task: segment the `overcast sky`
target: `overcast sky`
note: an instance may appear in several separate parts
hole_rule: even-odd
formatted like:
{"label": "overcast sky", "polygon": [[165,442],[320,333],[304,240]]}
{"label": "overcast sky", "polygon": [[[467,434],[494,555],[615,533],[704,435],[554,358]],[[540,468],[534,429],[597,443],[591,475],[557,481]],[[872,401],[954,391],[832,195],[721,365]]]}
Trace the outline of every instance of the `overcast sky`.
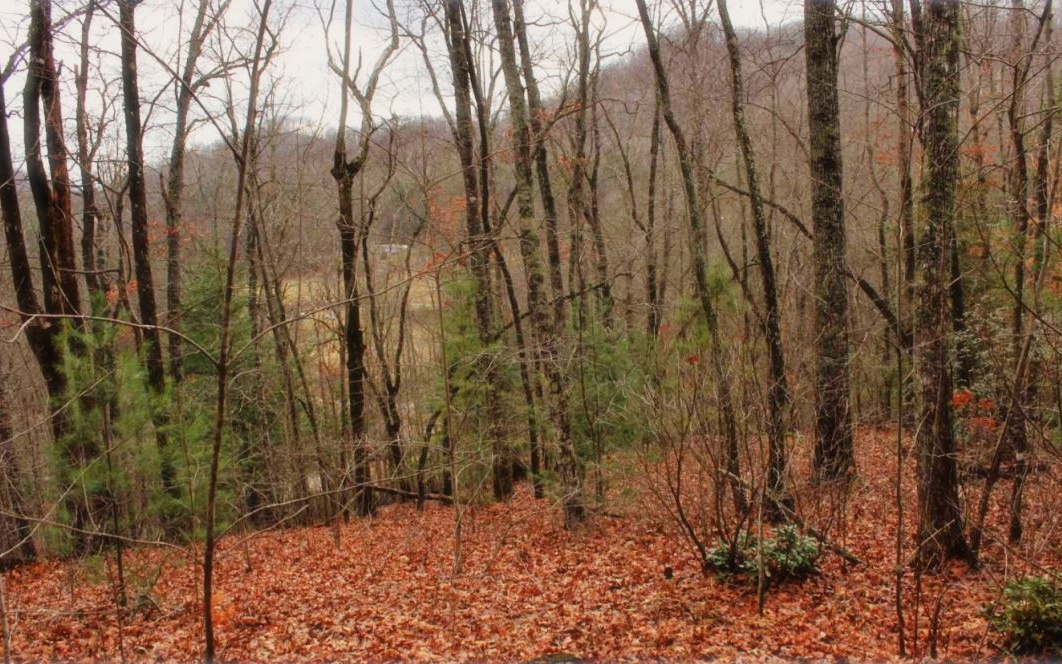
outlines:
{"label": "overcast sky", "polygon": [[[282,51],[269,71],[289,113],[307,126],[331,126],[338,114],[339,86],[336,77],[329,72],[327,44],[337,54],[342,27],[342,2],[338,0],[333,33],[327,37],[322,18],[333,0],[274,0],[272,16],[286,20],[280,38]],[[168,0],[145,0],[136,8],[137,27],[144,45],[139,55],[141,98],[153,100],[172,79],[160,62],[175,63],[194,15],[194,2],[186,0],[182,19],[181,3]],[[384,74],[373,110],[377,115],[434,116],[440,112],[418,50],[405,43]],[[543,88],[555,87],[567,63],[571,63],[573,31],[565,3],[548,0],[525,0]],[[601,0],[592,25],[602,33],[602,54],[612,63],[644,45],[634,0]],[[115,22],[118,10],[113,6],[94,17],[93,40],[102,50],[94,59],[90,87],[96,90],[95,108],[105,95],[120,99],[121,89],[117,80],[119,43]],[[802,18],[802,5],[794,0],[731,0],[729,7],[734,23],[745,28],[773,27]],[[354,50],[365,60],[364,71],[370,68],[388,37],[386,20],[370,0],[355,0]],[[73,71],[78,61],[76,40],[80,39],[81,17],[75,17],[56,37],[56,51],[64,84],[64,114],[71,124],[74,105]],[[13,45],[25,42],[28,21],[25,8],[30,0],[3,0],[0,4],[0,51],[5,63]],[[173,93],[161,93],[162,109],[145,117],[148,159],[163,159],[170,139],[165,108]],[[21,153],[21,90],[24,78],[16,73],[5,85],[11,134],[16,143],[16,161]],[[233,0],[228,22],[253,29],[257,14],[252,0]],[[84,4],[82,0],[56,0],[52,19],[58,22]],[[450,92],[442,42],[436,39],[434,48],[444,94]],[[415,0],[396,0],[400,21],[412,23],[419,3]],[[224,87],[216,84],[206,91],[207,103],[216,109],[223,105]],[[205,126],[192,136],[192,143],[216,140],[217,132]],[[245,93],[246,73],[240,72],[232,78],[237,100]],[[117,150],[124,130],[120,114],[110,129]],[[104,93],[102,80],[111,78],[110,90]],[[223,40],[218,47],[227,47],[231,40]],[[350,124],[359,122],[355,114]]]}

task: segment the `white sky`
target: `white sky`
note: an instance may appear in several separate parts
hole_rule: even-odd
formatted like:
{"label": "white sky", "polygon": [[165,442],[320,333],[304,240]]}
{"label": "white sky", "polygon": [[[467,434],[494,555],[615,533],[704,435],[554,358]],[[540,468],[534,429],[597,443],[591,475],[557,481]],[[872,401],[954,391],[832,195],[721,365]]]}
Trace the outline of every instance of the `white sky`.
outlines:
{"label": "white sky", "polygon": [[[330,127],[338,117],[339,87],[337,78],[328,71],[326,42],[338,53],[342,27],[342,0],[273,0],[272,16],[287,19],[280,37],[283,52],[269,70],[290,113],[308,126]],[[136,8],[137,26],[144,44],[158,55],[158,60],[141,48],[138,58],[141,97],[147,101],[158,95],[163,105],[170,103],[173,94],[161,89],[172,79],[157,60],[175,64],[194,13],[194,0],[145,0]],[[412,116],[440,114],[419,50],[405,43],[384,74],[374,105],[374,114]],[[567,12],[567,3],[553,0],[526,0],[526,12],[541,69],[537,72],[546,91],[555,86],[571,57],[573,30]],[[613,62],[645,44],[634,0],[599,0],[600,8],[592,24],[603,33],[602,54]],[[120,100],[118,31],[114,24],[118,10],[112,3],[105,13],[97,12],[93,25],[93,42],[101,46],[89,88],[97,90],[96,110],[105,94]],[[736,25],[748,28],[774,27],[801,18],[803,6],[795,0],[730,0],[729,9]],[[355,0],[354,53],[360,53],[368,71],[388,37],[386,21],[371,0]],[[82,21],[78,16],[57,36],[56,54],[62,68],[65,119],[72,128],[74,107],[73,72],[78,62],[77,47]],[[6,63],[14,45],[26,41],[26,10],[29,0],[0,0],[0,62]],[[168,114],[163,109],[145,117],[148,159],[164,158],[169,141]],[[18,73],[4,85],[16,158],[21,152],[21,90],[24,79]],[[252,0],[233,0],[228,21],[244,30],[255,28],[258,16]],[[435,41],[437,72],[445,95],[450,87],[442,43]],[[57,21],[82,5],[83,0],[56,0],[52,20]],[[331,40],[327,40],[320,16],[335,1],[338,6]],[[206,93],[206,103],[215,109],[223,108],[224,86],[216,82]],[[417,14],[417,0],[396,0],[400,22]],[[119,113],[109,130],[117,150],[123,139],[124,127]],[[192,144],[213,141],[217,131],[203,126],[192,135]],[[236,99],[244,97],[247,74],[241,71],[232,77]],[[247,39],[252,35],[237,32],[234,39],[224,39],[221,48]],[[111,78],[109,93],[102,92],[104,78]],[[350,124],[357,127],[356,108]],[[181,4],[186,6],[182,25]],[[670,8],[672,0],[661,0]]]}
{"label": "white sky", "polygon": [[[384,78],[388,84],[383,87],[375,112],[405,115],[439,115],[439,110],[418,50],[407,45],[388,69]],[[531,39],[540,55],[541,70],[536,72],[545,84],[573,59],[571,52],[574,30],[569,21],[566,2],[559,0],[527,0],[525,4],[531,31]],[[634,0],[599,0],[600,12],[594,17],[593,26],[603,32],[602,53],[613,60],[643,46],[644,40]],[[771,26],[802,18],[802,5],[793,0],[731,0],[729,7],[735,25],[763,28],[765,15]],[[371,22],[359,21],[355,29],[354,48],[360,49],[367,64],[372,62],[387,38],[386,24],[367,0],[355,0],[364,10],[356,16],[372,18]],[[312,72],[326,71],[327,61],[321,46],[323,35],[318,25],[306,27],[307,38],[294,42],[285,57],[285,65]],[[308,108],[325,101],[331,106],[331,98],[339,95],[334,76],[325,81],[317,77],[304,77],[299,88],[300,94],[308,103]],[[443,45],[437,41],[437,68],[445,94],[449,88]],[[403,0],[398,0],[401,21]]]}

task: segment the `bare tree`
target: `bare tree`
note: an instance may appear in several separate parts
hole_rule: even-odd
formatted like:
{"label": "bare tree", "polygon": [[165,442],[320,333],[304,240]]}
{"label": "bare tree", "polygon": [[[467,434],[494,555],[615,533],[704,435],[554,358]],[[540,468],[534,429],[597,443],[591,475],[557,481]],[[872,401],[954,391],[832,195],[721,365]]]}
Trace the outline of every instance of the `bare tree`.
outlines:
{"label": "bare tree", "polygon": [[[168,163],[168,172],[162,190],[166,213],[167,245],[167,326],[174,331],[180,331],[181,287],[181,243],[184,236],[183,220],[186,146],[190,124],[189,117],[192,103],[196,95],[219,71],[199,73],[199,63],[204,44],[231,1],[224,0],[211,12],[211,0],[199,0],[189,38],[183,69],[179,78],[175,77],[176,99],[173,140]],[[171,334],[168,339],[169,371],[174,381],[180,381],[183,374],[182,343],[179,335]]]}
{"label": "bare tree", "polygon": [[[489,147],[486,140],[485,111],[481,102],[480,84],[472,57],[471,43],[462,0],[445,0],[444,5],[446,26],[448,34],[448,51],[454,90],[454,137],[460,162],[465,196],[465,215],[468,244],[468,260],[475,286],[473,297],[477,332],[484,351],[494,339],[494,323],[489,266],[492,238],[489,226]],[[497,368],[486,353],[481,353],[477,363],[486,385],[485,402],[487,434],[494,455],[493,486],[497,498],[508,496],[512,491],[512,458],[501,432],[501,393]],[[474,132],[472,106],[474,96],[477,104],[478,155],[475,150],[477,138]]]}
{"label": "bare tree", "polygon": [[[357,510],[362,516],[371,513],[373,504],[369,472],[365,412],[367,369],[364,358],[367,343],[362,325],[357,276],[358,240],[360,229],[355,217],[353,202],[353,183],[365,164],[375,126],[372,114],[372,102],[381,74],[398,47],[397,21],[393,4],[390,0],[387,4],[392,39],[379,56],[363,88],[352,78],[350,50],[353,15],[353,1],[346,0],[342,62],[331,66],[341,77],[341,107],[331,174],[337,185],[339,216],[337,223],[340,235],[345,311],[343,335],[348,395],[348,415],[353,439],[354,479],[358,491]],[[356,154],[348,157],[346,141],[349,98],[352,94],[357,101],[361,112],[361,126]]]}
{"label": "bare tree", "polygon": [[845,227],[840,115],[837,78],[840,36],[836,27],[836,6],[834,0],[805,0],[804,20],[809,129],[811,150],[812,216],[815,265],[817,351],[815,467],[818,478],[830,481],[844,479],[854,468],[854,454],[849,404],[850,376],[848,342],[848,297],[845,275],[846,232]]}
{"label": "bare tree", "polygon": [[717,399],[721,408],[726,445],[726,465],[736,509],[744,514],[748,507],[739,467],[739,445],[735,412],[731,394],[732,390],[730,377],[725,368],[724,350],[716,311],[707,272],[706,239],[693,155],[684,133],[674,113],[669,82],[660,52],[659,44],[645,0],[636,0],[641,23],[644,31],[658,91],[661,114],[672,135],[676,148],[686,200],[696,292],[710,337],[710,354]]}
{"label": "bare tree", "polygon": [[203,560],[203,613],[205,648],[204,659],[209,664],[215,662],[216,646],[214,630],[213,575],[218,534],[216,521],[218,480],[223,438],[226,429],[231,356],[232,308],[240,243],[239,238],[243,222],[247,175],[252,136],[254,132],[263,51],[265,46],[268,21],[272,0],[265,0],[260,10],[259,21],[251,66],[250,85],[246,116],[239,152],[234,155],[238,165],[237,186],[231,230],[231,239],[226,267],[220,325],[221,334],[220,345],[216,362],[217,380],[216,409],[211,444]]}
{"label": "bare tree", "polygon": [[[790,400],[781,332],[781,311],[777,293],[776,279],[764,206],[760,191],[758,173],[751,140],[746,123],[744,105],[745,94],[739,46],[725,0],[718,0],[718,7],[723,27],[731,72],[732,111],[735,128],[744,163],[755,236],[757,260],[760,269],[765,313],[763,324],[769,354],[769,374],[767,422],[768,444],[768,470],[767,487],[774,499],[788,506],[791,501],[787,489],[786,424]],[[775,510],[774,501],[769,501],[769,510]]]}
{"label": "bare tree", "polygon": [[[161,335],[159,331],[148,227],[147,193],[144,172],[143,140],[137,74],[137,40],[135,22],[135,7],[138,0],[120,0],[119,4],[122,53],[122,75],[128,172],[128,189],[130,204],[132,240],[138,300],[144,340],[144,359],[149,388],[158,399],[166,392],[165,370],[162,353]],[[161,482],[164,490],[172,499],[180,496],[174,463],[168,446],[169,438],[166,428],[169,421],[162,406],[155,408],[153,415],[157,445],[159,449]]]}
{"label": "bare tree", "polygon": [[528,310],[534,337],[538,344],[540,364],[545,375],[548,388],[547,406],[560,456],[559,467],[563,485],[565,522],[570,526],[583,518],[583,468],[574,448],[567,400],[568,384],[556,359],[564,343],[556,334],[557,320],[551,320],[545,293],[546,277],[541,251],[534,206],[531,127],[528,118],[528,108],[517,62],[507,0],[492,0],[493,11],[510,108],[513,131],[518,209],[520,221],[520,250],[527,282]]}
{"label": "bare tree", "polygon": [[534,146],[533,153],[540,196],[545,218],[545,237],[547,253],[547,271],[553,299],[555,334],[563,334],[567,318],[558,234],[558,213],[550,179],[548,153],[546,147],[546,134],[545,111],[535,74],[523,10],[523,0],[513,0],[513,31],[519,47],[521,66],[527,93],[530,130]]}
{"label": "bare tree", "polygon": [[89,36],[96,5],[95,0],[89,0],[83,17],[78,69],[76,73],[76,120],[78,168],[81,174],[82,220],[81,250],[86,282],[90,296],[98,298],[104,294],[109,286],[101,259],[101,244],[99,236],[101,217],[96,200],[96,185],[93,173],[93,161],[96,157],[101,135],[93,143],[89,138],[88,114],[86,109],[90,63],[89,59],[90,49]]}
{"label": "bare tree", "polygon": [[958,171],[958,132],[960,20],[959,0],[933,0],[914,18],[918,27],[923,168],[919,222],[921,234],[916,247],[918,270],[915,321],[917,387],[919,392],[916,426],[918,509],[918,548],[922,563],[933,567],[950,558],[972,559],[963,531],[963,515],[958,492],[958,477],[953,426],[951,369],[948,350],[949,319],[945,293],[948,270],[947,234],[955,214]]}

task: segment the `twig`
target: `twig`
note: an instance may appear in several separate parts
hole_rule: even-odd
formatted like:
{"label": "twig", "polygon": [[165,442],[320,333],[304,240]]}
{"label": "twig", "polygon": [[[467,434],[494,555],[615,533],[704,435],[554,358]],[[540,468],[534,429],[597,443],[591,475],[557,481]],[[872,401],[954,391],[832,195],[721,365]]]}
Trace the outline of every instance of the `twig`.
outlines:
{"label": "twig", "polygon": [[[824,534],[809,525],[791,509],[768,492],[764,492],[764,496],[792,523],[812,537],[828,549],[846,561],[854,565],[862,565],[863,561],[843,547],[829,541]],[[748,490],[752,491],[753,487],[743,479],[735,476],[724,469],[720,469],[719,472],[737,481]]]}

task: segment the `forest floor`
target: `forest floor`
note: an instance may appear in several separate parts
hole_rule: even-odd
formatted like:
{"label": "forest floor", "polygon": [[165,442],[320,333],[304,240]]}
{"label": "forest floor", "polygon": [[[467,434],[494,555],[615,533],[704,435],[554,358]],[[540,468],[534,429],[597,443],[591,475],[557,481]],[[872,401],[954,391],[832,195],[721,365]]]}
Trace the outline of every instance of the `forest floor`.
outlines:
{"label": "forest floor", "polygon": [[[637,462],[613,480],[616,489],[607,510],[574,531],[564,531],[557,507],[531,496],[530,486],[523,482],[511,501],[466,510],[462,530],[463,573],[454,576],[454,511],[430,503],[422,513],[409,504],[383,507],[374,518],[341,524],[337,547],[332,527],[284,529],[230,536],[221,546],[215,607],[220,660],[526,660],[560,653],[593,659],[696,658],[896,658],[898,651],[895,581],[895,434],[865,430],[858,435],[860,477],[844,502],[797,481],[797,508],[804,516],[864,562],[854,566],[829,553],[821,560],[822,575],[770,588],[761,616],[754,584],[702,575],[692,549],[637,476]],[[188,660],[202,656],[199,551],[158,547],[128,551],[124,558],[131,607],[119,616],[114,599],[113,560],[40,562],[5,575],[7,619],[14,657],[29,660],[145,659]],[[958,563],[919,580],[909,568],[902,577],[907,656],[929,656],[932,641],[940,658],[969,658],[999,655],[998,636],[989,630],[981,608],[999,596],[1005,581],[1043,566],[1058,570],[1062,548],[1062,521],[1054,511],[1060,478],[1050,470],[1032,477],[1027,490],[1027,535],[1021,547],[1007,548],[990,533],[977,571]],[[907,527],[913,519],[913,458],[904,467]],[[991,520],[998,522],[1010,485],[1001,481]],[[967,504],[980,495],[982,480],[965,484]],[[911,554],[912,535],[904,537],[904,557]]]}

